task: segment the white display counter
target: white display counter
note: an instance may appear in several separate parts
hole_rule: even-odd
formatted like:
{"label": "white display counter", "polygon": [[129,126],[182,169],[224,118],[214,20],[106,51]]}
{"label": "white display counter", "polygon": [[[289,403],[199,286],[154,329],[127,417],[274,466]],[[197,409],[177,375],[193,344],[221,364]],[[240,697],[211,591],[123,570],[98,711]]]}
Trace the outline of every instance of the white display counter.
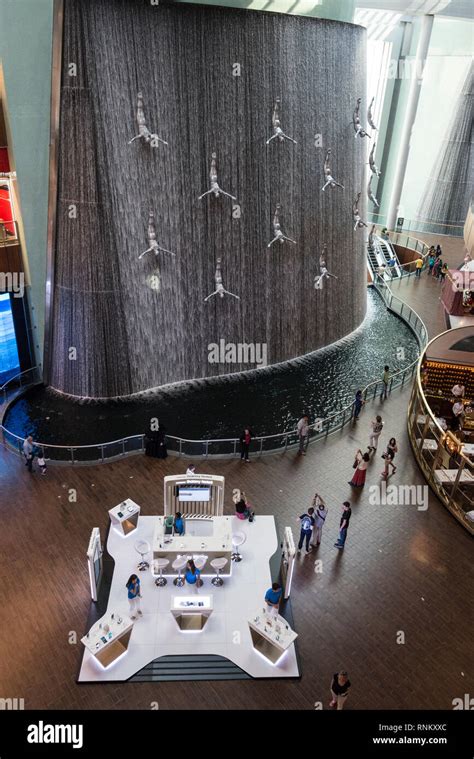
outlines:
{"label": "white display counter", "polygon": [[286,620],[280,615],[261,610],[260,612],[251,617],[248,621],[251,636],[254,649],[264,656],[275,665],[285,652],[295,641],[298,636],[291,628]]}
{"label": "white display counter", "polygon": [[122,536],[126,536],[137,529],[140,510],[140,506],[130,499],[126,499],[108,512],[110,517],[112,527]]}
{"label": "white display counter", "polygon": [[158,517],[153,539],[153,559],[167,558],[170,562],[163,574],[168,576],[174,573],[171,567],[172,562],[179,556],[187,556],[194,559],[203,556],[207,557],[206,563],[201,574],[205,576],[215,575],[210,563],[213,559],[223,557],[228,560],[227,564],[222,573],[223,576],[229,576],[232,569],[232,523],[233,517],[214,517],[194,518],[185,520],[185,535],[165,535],[164,517]]}
{"label": "white display counter", "polygon": [[194,595],[192,596],[176,596],[172,597],[171,606],[171,612],[175,619],[180,630],[184,632],[199,632],[203,630],[213,610],[213,595]]}
{"label": "white display counter", "polygon": [[116,613],[106,615],[96,622],[86,635],[80,640],[86,648],[104,668],[107,667],[126,652],[128,648],[133,627],[134,622],[127,616],[122,616]]}

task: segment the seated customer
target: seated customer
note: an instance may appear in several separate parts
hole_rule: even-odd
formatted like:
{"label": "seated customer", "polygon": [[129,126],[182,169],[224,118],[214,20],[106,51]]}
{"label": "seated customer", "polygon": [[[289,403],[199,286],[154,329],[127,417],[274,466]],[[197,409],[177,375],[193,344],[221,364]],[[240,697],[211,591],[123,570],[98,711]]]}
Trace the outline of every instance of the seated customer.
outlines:
{"label": "seated customer", "polygon": [[236,502],[235,509],[235,513],[236,517],[242,520],[248,519],[250,516],[254,517],[254,513],[251,509],[251,507],[243,491],[241,491],[241,496],[240,500]]}
{"label": "seated customer", "polygon": [[184,533],[184,520],[181,513],[180,512],[176,512],[174,522],[174,532],[179,535],[183,535]]}
{"label": "seated customer", "polygon": [[266,592],[265,597],[265,601],[270,610],[273,614],[277,615],[282,594],[282,589],[278,582],[274,582],[271,588]]}
{"label": "seated customer", "polygon": [[185,575],[185,579],[187,583],[191,585],[195,585],[199,587],[203,584],[200,575],[200,570],[196,568],[193,559],[189,559],[186,565]]}

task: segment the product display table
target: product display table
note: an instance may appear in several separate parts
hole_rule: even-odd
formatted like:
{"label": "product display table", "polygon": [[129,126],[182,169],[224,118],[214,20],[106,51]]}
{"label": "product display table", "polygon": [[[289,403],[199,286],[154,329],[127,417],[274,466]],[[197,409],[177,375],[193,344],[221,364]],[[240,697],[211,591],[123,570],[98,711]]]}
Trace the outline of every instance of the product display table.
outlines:
{"label": "product display table", "polygon": [[112,619],[112,614],[108,614],[97,621],[81,641],[84,645],[103,667],[107,667],[118,658],[127,651],[133,627],[133,622],[129,617],[114,613]]}
{"label": "product display table", "polygon": [[201,519],[195,518],[185,520],[185,535],[165,535],[164,517],[158,517],[153,540],[153,559],[164,558],[168,559],[170,563],[167,571],[172,572],[171,563],[179,556],[187,556],[194,559],[205,555],[206,560],[202,576],[213,574],[210,563],[213,559],[223,557],[229,559],[226,568],[231,572],[231,558],[233,550],[232,543],[232,517],[206,517]]}
{"label": "product display table", "polygon": [[254,649],[259,652],[275,665],[284,653],[295,641],[298,636],[290,627],[286,620],[279,615],[274,615],[266,610],[260,610],[260,612],[252,616],[248,621],[249,627]]}
{"label": "product display table", "polygon": [[140,506],[130,499],[126,499],[108,512],[111,520],[112,527],[123,536],[126,536],[132,532],[137,528],[140,511]]}
{"label": "product display table", "polygon": [[199,632],[203,629],[213,611],[213,595],[203,595],[181,596],[172,596],[171,603],[171,612],[175,619],[181,631],[192,631]]}
{"label": "product display table", "polygon": [[[439,470],[435,470],[434,474],[436,479],[441,483],[453,483],[456,481],[458,474],[458,469],[451,469],[447,470],[441,469]],[[460,483],[474,483],[474,478],[465,468],[460,475]]]}

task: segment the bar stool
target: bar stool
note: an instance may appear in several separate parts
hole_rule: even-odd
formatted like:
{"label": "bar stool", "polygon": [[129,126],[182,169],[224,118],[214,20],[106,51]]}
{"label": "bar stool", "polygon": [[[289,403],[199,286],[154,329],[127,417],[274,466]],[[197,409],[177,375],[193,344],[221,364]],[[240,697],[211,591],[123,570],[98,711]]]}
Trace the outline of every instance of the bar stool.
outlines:
{"label": "bar stool", "polygon": [[242,561],[242,557],[238,550],[241,545],[246,542],[246,537],[245,533],[241,532],[237,532],[232,534],[232,544],[237,550],[233,552],[231,557],[233,561],[238,562]]}
{"label": "bar stool", "polygon": [[199,556],[198,556],[194,559],[194,563],[196,567],[201,573],[199,580],[200,580],[198,587],[201,587],[204,583],[204,581],[202,577],[202,572],[206,563],[207,563],[208,557],[209,556],[203,555]]}
{"label": "bar stool", "polygon": [[186,565],[187,561],[187,557],[180,556],[176,558],[172,563],[172,568],[178,571],[178,576],[173,580],[173,584],[178,587],[183,587],[185,580],[182,574],[182,571]]}
{"label": "bar stool", "polygon": [[220,575],[221,570],[225,567],[228,562],[227,558],[222,557],[214,559],[209,563],[216,572],[216,576],[210,581],[215,587],[222,586],[224,582]]}
{"label": "bar stool", "polygon": [[150,552],[150,544],[145,540],[137,540],[135,543],[135,550],[139,553],[141,557],[141,561],[137,565],[138,570],[143,571],[149,568],[149,563],[144,558],[146,554]]}
{"label": "bar stool", "polygon": [[155,585],[162,587],[167,584],[167,579],[162,575],[163,571],[169,564],[169,559],[159,558],[154,561],[155,566],[159,571],[159,577],[155,581]]}

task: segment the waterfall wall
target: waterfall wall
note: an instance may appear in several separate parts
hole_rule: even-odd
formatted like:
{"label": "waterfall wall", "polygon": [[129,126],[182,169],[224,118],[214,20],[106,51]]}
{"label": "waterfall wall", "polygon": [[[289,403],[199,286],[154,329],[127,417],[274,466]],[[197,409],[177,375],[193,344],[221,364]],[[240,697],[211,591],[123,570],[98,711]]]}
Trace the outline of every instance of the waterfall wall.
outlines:
{"label": "waterfall wall", "polygon": [[[355,329],[364,318],[366,307],[365,229],[353,231],[352,202],[361,190],[360,213],[365,220],[366,139],[355,138],[351,123],[356,98],[365,92],[365,30],[346,23],[209,6],[153,5],[146,0],[65,0],[63,62],[61,93],[52,349],[49,359],[52,388],[85,398],[123,396],[173,382],[254,368],[242,357],[241,363],[209,363],[209,345],[218,342],[265,344],[269,364],[291,359],[331,343]],[[127,144],[136,133],[137,91],[142,91],[147,126],[170,144],[153,147],[141,139]],[[211,152],[217,153],[218,183],[236,198],[197,197],[208,189]],[[137,256],[147,248],[148,212],[154,211],[158,242],[174,254]],[[273,108],[277,96],[281,97],[281,127],[298,143],[271,141]],[[332,149],[332,174],[345,188],[322,191],[325,148]],[[327,243],[326,267],[339,276],[314,289],[322,243]],[[216,259],[221,258],[224,288],[241,297],[203,299],[215,289]],[[266,245],[273,237],[273,215],[279,202],[282,231],[298,243]],[[315,134],[322,134],[322,146],[316,147]],[[363,100],[361,116],[364,125],[366,104]]]}

